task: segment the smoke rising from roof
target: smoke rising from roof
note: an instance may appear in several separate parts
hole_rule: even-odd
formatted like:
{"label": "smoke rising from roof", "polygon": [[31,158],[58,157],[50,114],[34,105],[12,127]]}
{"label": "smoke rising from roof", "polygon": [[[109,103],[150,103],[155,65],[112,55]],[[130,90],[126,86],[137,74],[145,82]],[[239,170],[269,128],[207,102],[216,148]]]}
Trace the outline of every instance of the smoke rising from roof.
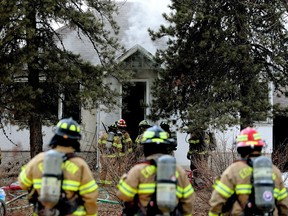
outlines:
{"label": "smoke rising from roof", "polygon": [[128,49],[132,47],[137,44],[138,44],[145,48],[145,49],[155,55],[156,50],[155,43],[153,43],[150,37],[148,32],[148,28],[154,30],[158,30],[161,24],[165,25],[165,21],[162,15],[164,13],[168,13],[169,11],[168,4],[170,4],[170,0],[130,0],[129,2],[133,3],[127,15],[128,19],[127,27],[125,29],[123,37],[121,43]]}

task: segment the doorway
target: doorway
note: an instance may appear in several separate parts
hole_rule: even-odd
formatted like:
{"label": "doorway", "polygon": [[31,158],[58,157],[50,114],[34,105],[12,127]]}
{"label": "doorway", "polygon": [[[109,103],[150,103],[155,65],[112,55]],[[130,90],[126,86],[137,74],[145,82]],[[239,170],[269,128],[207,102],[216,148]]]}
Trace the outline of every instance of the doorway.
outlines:
{"label": "doorway", "polygon": [[288,141],[288,133],[287,135],[288,127],[288,118],[283,116],[276,116],[273,120],[273,153],[272,158],[275,165],[283,172],[287,172],[288,170],[288,155],[287,157],[288,149],[288,145],[287,147]]}
{"label": "doorway", "polygon": [[138,128],[139,122],[146,118],[146,109],[147,105],[146,100],[146,93],[147,89],[146,88],[147,82],[143,81],[142,82],[138,81],[137,82],[133,82],[122,86],[122,117],[126,122],[127,126],[127,130],[133,142],[134,142],[138,134]]}

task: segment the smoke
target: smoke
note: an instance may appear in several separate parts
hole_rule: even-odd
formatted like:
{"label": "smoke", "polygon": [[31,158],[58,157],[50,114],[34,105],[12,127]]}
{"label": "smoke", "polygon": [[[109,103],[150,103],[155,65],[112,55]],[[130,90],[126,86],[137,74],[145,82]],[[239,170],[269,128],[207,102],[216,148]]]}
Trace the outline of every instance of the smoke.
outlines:
{"label": "smoke", "polygon": [[153,54],[156,52],[156,48],[151,39],[148,32],[148,28],[157,31],[161,24],[167,25],[162,15],[164,13],[168,13],[169,11],[168,4],[170,4],[170,0],[129,0],[126,2],[137,2],[137,4],[133,4],[132,8],[127,16],[129,17],[128,22],[128,28],[124,33],[124,37],[121,43],[128,49],[137,44],[141,45],[143,47]]}

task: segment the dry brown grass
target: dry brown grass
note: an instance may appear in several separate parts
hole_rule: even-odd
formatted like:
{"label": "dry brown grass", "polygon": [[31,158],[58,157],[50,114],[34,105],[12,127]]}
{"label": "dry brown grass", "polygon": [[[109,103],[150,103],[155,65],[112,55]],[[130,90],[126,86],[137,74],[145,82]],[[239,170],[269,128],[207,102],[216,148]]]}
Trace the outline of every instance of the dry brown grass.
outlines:
{"label": "dry brown grass", "polygon": [[[201,171],[202,175],[206,180],[207,185],[202,189],[196,189],[197,196],[196,201],[194,205],[194,210],[193,215],[200,216],[207,215],[209,208],[209,203],[208,203],[211,193],[211,186],[213,182],[214,172],[211,171],[211,166],[207,163],[199,160],[199,168]],[[126,172],[136,163],[136,159],[131,155],[125,159],[121,161],[117,168],[110,166],[109,172],[112,177],[113,181],[113,187],[103,187],[100,185],[100,190],[99,199],[106,199],[107,194],[103,193],[103,189],[107,192],[109,196],[109,200],[116,202],[121,202],[116,196],[116,186],[120,178],[124,172]],[[21,153],[16,152],[12,157],[0,166],[1,178],[0,182],[0,186],[8,185],[16,181],[18,175],[20,171],[20,167],[27,162],[29,157],[25,156]],[[32,207],[26,207],[28,203],[26,199],[25,198],[17,200],[8,206],[8,216],[25,216],[32,215]],[[122,208],[121,204],[116,204],[103,202],[99,202],[98,215],[101,216],[118,216],[121,214]],[[91,157],[86,160],[90,161],[89,165],[93,171],[93,175],[97,181],[98,179],[100,169],[96,169],[95,158]],[[221,163],[221,166],[227,166],[223,164],[224,159],[218,162],[214,161],[212,162],[210,157],[210,163],[217,167],[217,163]],[[227,157],[219,153],[217,157]],[[7,197],[7,199],[11,199],[12,197]],[[213,153],[216,154],[217,150]]]}

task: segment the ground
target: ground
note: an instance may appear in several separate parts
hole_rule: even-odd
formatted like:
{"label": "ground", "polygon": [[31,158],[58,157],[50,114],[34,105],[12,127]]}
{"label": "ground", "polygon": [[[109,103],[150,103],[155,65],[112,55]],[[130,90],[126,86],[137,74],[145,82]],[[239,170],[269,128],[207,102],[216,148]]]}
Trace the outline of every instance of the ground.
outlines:
{"label": "ground", "polygon": [[[28,157],[21,154],[16,154],[11,156],[9,160],[4,162],[0,166],[0,187],[8,186],[17,181],[18,175],[21,169],[21,166],[29,161]],[[99,197],[98,216],[121,216],[122,207],[119,203],[119,201],[115,195],[115,189],[107,188],[102,188],[100,185],[99,192]],[[6,196],[6,203],[11,202],[7,206],[7,212],[6,216],[28,216],[32,215],[32,207],[28,205],[26,197],[23,197],[19,199],[16,199],[19,195],[25,193],[22,191],[14,191],[8,190]],[[193,215],[200,216],[208,215],[208,211],[209,207],[208,202],[211,192],[210,187],[203,189],[199,190],[198,191],[196,187],[196,200],[194,204],[194,208]],[[113,179],[119,179],[122,174],[119,174],[114,170],[110,172],[114,174]],[[91,168],[95,167],[95,160],[90,159],[92,161],[87,161]],[[92,171],[95,178],[99,177],[99,173],[96,171]],[[1,212],[0,216],[2,216]]]}
{"label": "ground", "polygon": [[[118,201],[114,196],[114,192],[111,193],[111,190],[107,188],[100,188],[99,193],[99,200],[100,198],[98,214],[100,216],[120,216],[122,208]],[[7,207],[7,216],[28,216],[32,215],[32,207],[28,205],[26,197],[24,197],[11,202]],[[205,189],[196,192],[197,196],[195,204],[194,213],[193,215],[200,216],[207,215],[208,209],[209,208],[208,201],[210,194],[209,190]],[[10,201],[14,198],[26,192],[20,191],[7,191],[6,202]],[[1,182],[1,186],[8,185],[16,180],[15,176],[8,178],[2,178]]]}

